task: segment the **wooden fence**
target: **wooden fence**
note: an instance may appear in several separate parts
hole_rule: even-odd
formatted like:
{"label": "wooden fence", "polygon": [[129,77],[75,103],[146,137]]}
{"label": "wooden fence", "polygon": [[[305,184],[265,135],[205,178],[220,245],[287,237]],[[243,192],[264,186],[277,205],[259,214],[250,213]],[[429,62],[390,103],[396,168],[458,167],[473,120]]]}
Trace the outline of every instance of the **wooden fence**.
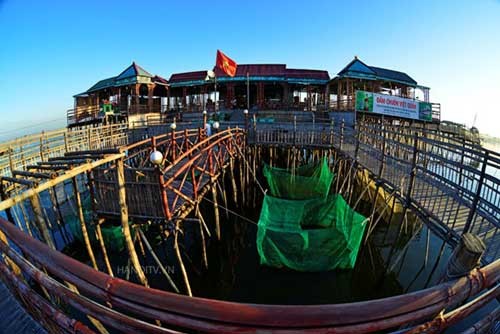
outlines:
{"label": "wooden fence", "polygon": [[102,149],[124,145],[128,143],[128,126],[124,123],[116,124],[84,127],[80,129],[62,129],[24,136],[0,144],[0,176],[11,176],[13,170],[25,170],[27,166],[33,165],[41,161],[46,161],[50,158],[62,156],[67,152]]}
{"label": "wooden fence", "polygon": [[412,126],[370,124],[359,121],[356,130],[342,123],[321,122],[305,123],[295,122],[275,124],[266,124],[254,123],[249,136],[249,143],[282,146],[336,148],[348,155],[361,168],[368,170],[374,179],[382,182],[389,192],[396,192],[407,208],[411,208],[419,214],[423,220],[430,222],[435,232],[442,236],[451,235],[451,241],[457,241],[460,235],[467,232],[475,233],[485,242],[487,249],[484,258],[485,262],[492,262],[500,256],[500,154],[483,148],[477,144],[434,129]]}

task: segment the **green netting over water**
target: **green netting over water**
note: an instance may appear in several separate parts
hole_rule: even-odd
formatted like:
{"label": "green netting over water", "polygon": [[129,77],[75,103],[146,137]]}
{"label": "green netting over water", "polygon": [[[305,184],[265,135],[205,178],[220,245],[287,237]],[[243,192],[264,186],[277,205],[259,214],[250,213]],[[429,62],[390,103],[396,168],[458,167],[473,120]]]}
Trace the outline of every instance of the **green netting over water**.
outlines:
{"label": "green netting over water", "polygon": [[269,187],[269,194],[275,197],[291,199],[306,199],[318,197],[323,197],[328,195],[335,174],[329,170],[327,159],[325,157],[319,164],[313,163],[301,166],[295,169],[293,173],[284,169],[266,166],[265,164],[263,173],[267,180]]}
{"label": "green netting over water", "polygon": [[[366,224],[366,218],[352,209],[346,202],[341,195],[327,195],[334,175],[329,170],[326,160],[319,164],[302,166],[296,170],[297,174],[293,179],[287,171],[266,167],[264,173],[269,183],[271,196],[265,195],[258,224],[257,241],[257,248],[262,264],[279,268],[286,267],[299,271],[325,271],[337,268],[346,269],[354,267]],[[287,179],[296,181],[287,184]]]}
{"label": "green netting over water", "polygon": [[[116,252],[122,251],[125,247],[125,243],[124,236],[121,229],[121,226],[102,225],[101,228],[103,239],[107,249]],[[83,243],[83,235],[79,219],[76,215],[69,215],[65,217],[66,225],[73,236],[73,237]],[[92,216],[91,212],[88,208],[90,207],[90,201],[88,198],[82,201],[82,204],[84,208],[84,213],[85,221],[88,222],[92,220]],[[96,237],[95,226],[87,223],[87,229],[91,243],[97,243],[98,241]]]}
{"label": "green netting over water", "polygon": [[258,225],[257,242],[257,248],[262,264],[280,268],[287,267],[299,271],[325,271],[337,268],[353,268],[355,263],[366,224],[365,217],[350,208],[341,195],[332,195],[326,198],[306,200],[289,200],[265,196]]}

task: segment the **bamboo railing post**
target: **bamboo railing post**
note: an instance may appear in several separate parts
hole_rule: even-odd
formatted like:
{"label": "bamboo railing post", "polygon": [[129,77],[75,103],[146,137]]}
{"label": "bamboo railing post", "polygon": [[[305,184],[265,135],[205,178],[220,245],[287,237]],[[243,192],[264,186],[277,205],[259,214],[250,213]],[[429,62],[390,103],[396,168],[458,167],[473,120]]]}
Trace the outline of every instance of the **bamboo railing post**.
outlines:
{"label": "bamboo railing post", "polygon": [[128,209],[126,199],[125,179],[124,172],[124,163],[123,158],[116,160],[117,185],[118,189],[118,194],[120,209],[121,224],[126,244],[131,262],[138,277],[140,282],[145,286],[148,287],[147,279],[139,261],[132,238],[129,223],[128,213]]}
{"label": "bamboo railing post", "polygon": [[40,137],[39,141],[40,141],[39,149],[40,157],[40,161],[44,161],[43,144],[43,139],[44,131],[42,131]]}
{"label": "bamboo railing post", "polygon": [[386,132],[384,123],[383,122],[381,127],[382,137],[382,145],[381,152],[382,150],[381,159],[379,170],[378,173],[378,178],[381,179],[384,170],[384,166],[386,154],[385,152],[386,150]]}
{"label": "bamboo railing post", "polygon": [[217,240],[221,240],[221,231],[220,224],[219,209],[217,197],[216,180],[213,176],[211,179],[211,187],[212,197],[214,208],[215,223],[216,227],[216,232]]}
{"label": "bamboo railing post", "polygon": [[340,136],[340,140],[339,149],[342,150],[343,148],[344,137],[345,121],[343,117],[341,123]]}
{"label": "bamboo railing post", "polygon": [[330,122],[330,139],[329,143],[331,147],[332,146],[334,145],[334,120],[333,118]]}
{"label": "bamboo railing post", "polygon": [[55,185],[53,188],[49,188],[48,190],[51,200],[52,205],[52,209],[54,213],[56,219],[56,223],[58,227],[58,229],[63,239],[66,244],[69,244],[69,240],[66,234],[66,229],[65,231],[64,225],[63,216],[58,202],[55,194],[57,190],[56,191]]}
{"label": "bamboo railing post", "polygon": [[87,140],[88,150],[92,150],[92,145],[91,147],[92,143],[91,136],[92,132],[91,131],[91,127],[89,126],[87,130],[87,138],[88,136]]}
{"label": "bamboo railing post", "polygon": [[233,193],[233,200],[235,205],[238,206],[238,199],[237,192],[238,192],[235,178],[234,171],[234,166],[235,168],[234,162],[234,158],[232,157],[230,157],[230,175]]}
{"label": "bamboo railing post", "polygon": [[99,270],[92,248],[86,225],[83,211],[83,207],[81,202],[81,198],[78,185],[78,182],[76,176],[72,178],[72,182],[74,193],[77,209],[78,217],[80,222],[81,230],[82,228],[82,233],[86,248],[94,269]]}
{"label": "bamboo railing post", "polygon": [[192,297],[192,293],[191,288],[187,274],[182,258],[178,242],[178,236],[180,229],[180,221],[178,220],[177,219],[174,234],[174,247],[177,259],[178,259],[179,264],[184,281],[187,293],[190,297]]}
{"label": "bamboo railing post", "polygon": [[472,222],[474,218],[481,195],[482,188],[483,184],[489,157],[489,152],[490,151],[486,150],[484,156],[477,188],[467,219],[463,232],[463,234],[464,234],[470,231]]}
{"label": "bamboo railing post", "polygon": [[48,246],[53,249],[56,249],[54,241],[46,223],[43,214],[42,208],[38,193],[29,198],[32,206],[35,220],[36,224],[38,228],[41,233],[42,237]]}
{"label": "bamboo railing post", "polygon": [[200,232],[202,244],[202,249],[203,263],[206,269],[207,267],[208,269],[208,260],[206,248],[206,244],[204,232],[204,226],[205,224],[203,218],[200,211],[199,210],[199,204],[197,201],[195,209],[195,214],[197,217],[198,215]]}
{"label": "bamboo railing post", "polygon": [[69,152],[68,143],[67,133],[66,130],[63,134],[64,148],[64,153],[65,153]]}
{"label": "bamboo railing post", "polygon": [[297,142],[297,120],[296,115],[294,115],[293,120],[293,127],[294,131],[293,134],[293,146],[295,146]]}
{"label": "bamboo railing post", "polygon": [[101,227],[99,221],[96,225],[96,229],[99,240],[105,263],[108,273],[111,277],[114,277],[113,271],[109,259],[103,237]]}

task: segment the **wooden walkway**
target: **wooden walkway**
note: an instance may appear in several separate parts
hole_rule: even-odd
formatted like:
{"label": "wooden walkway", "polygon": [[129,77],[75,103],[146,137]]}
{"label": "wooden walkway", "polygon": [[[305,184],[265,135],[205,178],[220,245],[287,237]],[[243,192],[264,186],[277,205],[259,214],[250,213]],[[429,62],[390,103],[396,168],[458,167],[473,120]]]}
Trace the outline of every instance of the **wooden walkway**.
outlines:
{"label": "wooden walkway", "polygon": [[18,334],[46,334],[47,332],[42,328],[40,324],[33,319],[19,303],[2,281],[0,279],[0,333],[11,334],[15,333]]}
{"label": "wooden walkway", "polygon": [[500,154],[482,148],[476,144],[447,137],[440,133],[421,128],[360,123],[357,130],[333,123],[300,124],[292,123],[256,125],[250,130],[249,143],[260,145],[293,146],[299,148],[334,148],[346,155],[360,167],[368,170],[374,179],[381,181],[382,186],[391,192],[395,190],[398,198],[421,217],[439,235],[443,237],[451,236],[451,241],[457,241],[461,233],[468,232],[476,234],[483,240],[487,247],[483,260],[488,263],[493,261],[500,256],[500,176]]}

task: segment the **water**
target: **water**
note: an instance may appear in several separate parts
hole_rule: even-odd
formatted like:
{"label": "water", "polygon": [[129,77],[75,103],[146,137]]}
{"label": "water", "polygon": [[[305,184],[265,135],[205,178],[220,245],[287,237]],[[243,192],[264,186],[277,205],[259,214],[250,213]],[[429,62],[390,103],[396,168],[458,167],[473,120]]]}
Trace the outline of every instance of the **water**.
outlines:
{"label": "water", "polygon": [[[221,216],[225,239],[220,242],[212,241],[210,247],[209,268],[200,275],[193,275],[194,294],[203,297],[251,303],[282,304],[327,304],[360,301],[392,296],[422,289],[436,284],[442,276],[451,252],[451,247],[418,221],[412,228],[417,232],[408,231],[399,235],[399,225],[381,222],[365,244],[361,247],[355,267],[350,270],[336,270],[319,273],[306,273],[283,269],[278,269],[260,265],[259,256],[256,249],[256,225],[232,217],[226,219],[221,209]],[[261,209],[252,209],[244,212],[246,217],[256,222]],[[205,219],[212,222],[212,212],[206,206]],[[199,252],[193,242],[192,254]],[[429,240],[427,257],[427,239]]]}

